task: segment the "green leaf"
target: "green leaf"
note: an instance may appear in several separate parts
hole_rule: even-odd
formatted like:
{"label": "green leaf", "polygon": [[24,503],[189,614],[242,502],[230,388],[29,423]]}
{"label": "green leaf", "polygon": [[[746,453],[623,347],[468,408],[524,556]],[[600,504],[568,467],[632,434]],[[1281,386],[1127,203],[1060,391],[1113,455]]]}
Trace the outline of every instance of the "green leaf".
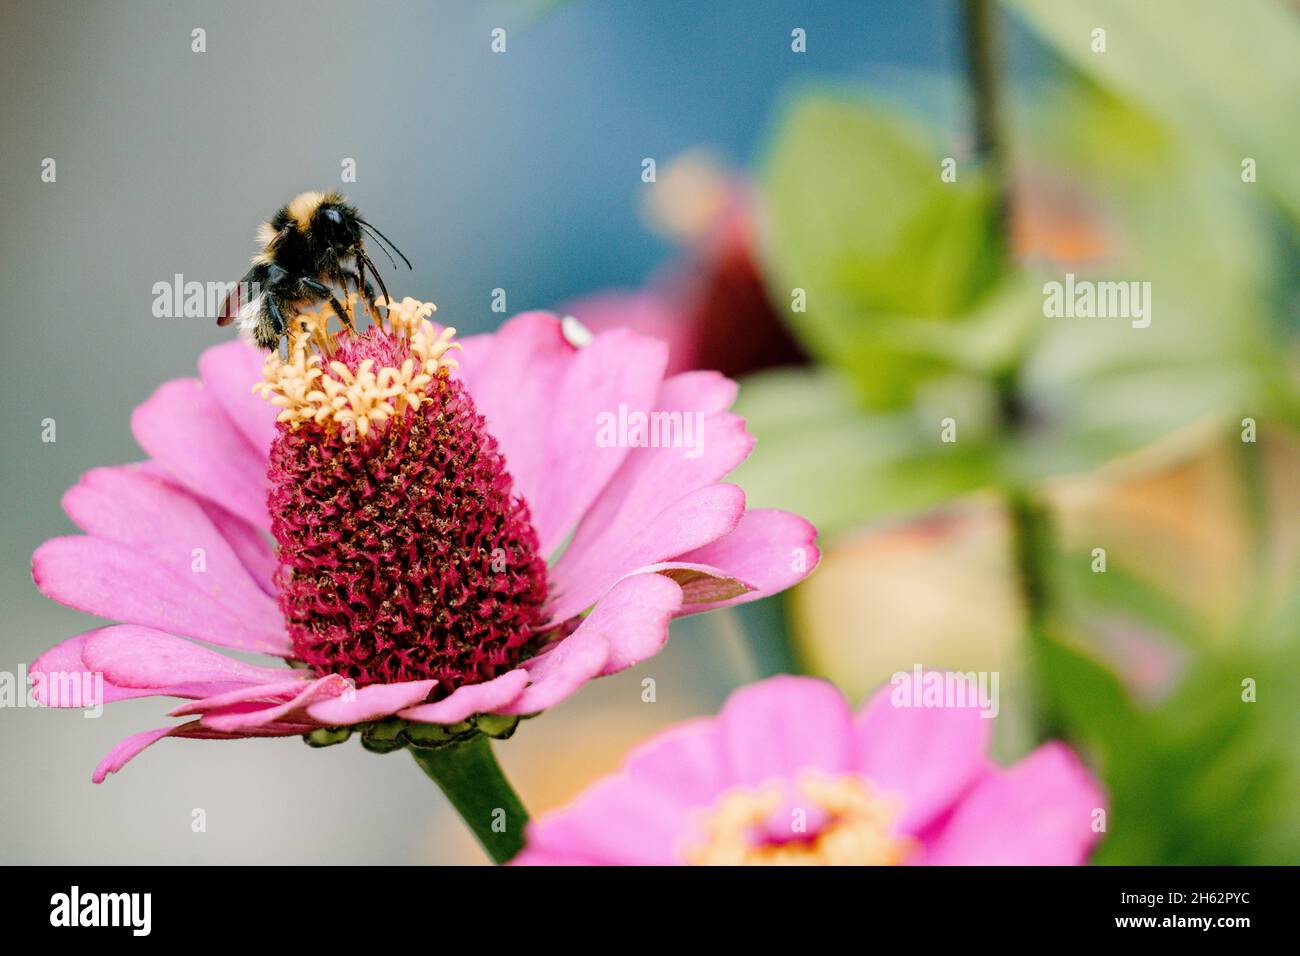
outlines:
{"label": "green leaf", "polygon": [[[1258,185],[1295,217],[1300,218],[1300,125],[1294,120],[1300,113],[1300,27],[1293,11],[1275,0],[1147,0],[1005,0],[1030,27],[1075,67],[1169,122],[1199,149],[1212,148],[1223,177],[1244,187],[1240,180],[1241,160],[1249,156],[1258,162]],[[1093,52],[1092,33],[1097,27],[1106,29],[1106,52]]]}
{"label": "green leaf", "polygon": [[756,437],[755,451],[732,477],[745,489],[749,507],[779,507],[805,516],[817,526],[823,541],[857,528],[876,518],[913,513],[995,480],[997,460],[993,448],[979,438],[972,423],[970,437],[948,445],[940,441],[940,414],[870,413],[863,409],[846,377],[826,368],[777,370],[746,378],[735,409]]}
{"label": "green leaf", "polygon": [[1000,279],[999,252],[1001,247],[992,191],[974,166],[959,167],[956,183],[940,181],[941,153],[919,127],[880,107],[846,98],[815,94],[798,100],[783,119],[760,180],[767,231],[762,249],[774,301],[790,304],[794,288],[806,291],[806,311],[790,311],[790,323],[818,359],[847,371],[860,396],[874,407],[897,407],[909,403],[918,379],[945,366],[949,356],[928,352],[898,322],[931,322],[941,329],[972,309]]}
{"label": "green leaf", "polygon": [[1053,635],[1042,635],[1034,650],[1041,657],[1040,666],[1046,678],[1046,690],[1074,738],[1094,750],[1101,761],[1112,766],[1141,745],[1144,732],[1142,716],[1133,705],[1123,685],[1110,669],[1082,648]]}
{"label": "green leaf", "polygon": [[[1293,796],[1300,783],[1294,738],[1296,663],[1254,661],[1251,665],[1240,655],[1204,656],[1172,697],[1150,712],[1136,707],[1116,675],[1077,645],[1052,636],[1039,645],[1047,686],[1064,722],[1063,733],[1087,749],[1098,763],[1109,798],[1108,831],[1093,860],[1098,864],[1233,865],[1253,863],[1294,863],[1300,854],[1300,827]],[[1242,702],[1240,680],[1244,673],[1268,674],[1259,703]]]}

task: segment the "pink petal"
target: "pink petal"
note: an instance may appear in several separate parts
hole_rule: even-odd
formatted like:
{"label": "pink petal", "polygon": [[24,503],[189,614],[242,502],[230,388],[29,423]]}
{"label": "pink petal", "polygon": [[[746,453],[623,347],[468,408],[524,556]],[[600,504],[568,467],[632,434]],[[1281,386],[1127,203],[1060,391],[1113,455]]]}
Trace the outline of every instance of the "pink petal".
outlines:
{"label": "pink petal", "polygon": [[584,519],[569,550],[582,550],[582,540],[606,533],[606,526],[618,522],[634,525],[648,514],[661,511],[688,492],[720,480],[748,455],[754,442],[742,419],[726,411],[736,395],[736,384],[714,372],[690,372],[664,381],[652,410],[704,416],[699,457],[688,457],[687,452],[695,453],[696,448],[640,447],[633,449]]}
{"label": "pink petal", "polygon": [[619,330],[598,336],[574,358],[556,401],[547,448],[547,484],[536,504],[531,497],[528,504],[542,515],[537,531],[542,541],[542,554],[549,554],[577,524],[628,455],[628,449],[603,449],[595,444],[595,430],[600,412],[615,412],[623,402],[630,408],[653,408],[668,360],[668,346],[655,339]]}
{"label": "pink petal", "polygon": [[730,695],[718,716],[718,734],[727,777],[732,784],[753,787],[772,781],[785,782],[797,781],[803,771],[813,769],[832,775],[853,770],[853,719],[851,709],[835,687],[822,679],[781,675],[743,687]]}
{"label": "pink petal", "polygon": [[667,639],[669,622],[681,604],[681,589],[672,580],[656,574],[643,574],[622,580],[602,598],[574,632],[545,653],[523,664],[533,682],[515,700],[496,709],[497,714],[526,714],[539,712],[567,698],[589,679],[624,669],[656,653]]}
{"label": "pink petal", "polygon": [[101,783],[111,773],[117,772],[128,762],[149,746],[162,738],[176,734],[182,728],[178,727],[165,727],[134,734],[117,743],[96,767],[92,775],[92,782]]}
{"label": "pink petal", "polygon": [[156,695],[179,696],[200,696],[229,689],[230,685],[185,684],[180,682],[164,687],[122,687],[115,684],[101,672],[84,663],[83,652],[86,642],[96,636],[114,631],[160,633],[130,626],[118,626],[84,633],[63,641],[41,655],[34,661],[29,670],[32,681],[32,696],[43,706],[59,708],[83,708],[116,701]]}
{"label": "pink petal", "polygon": [[567,698],[586,682],[599,675],[609,654],[609,648],[603,636],[591,630],[584,634],[581,627],[545,653],[527,662],[525,666],[532,683],[511,702],[497,709],[496,713],[511,715],[522,715],[540,712]]}
{"label": "pink petal", "polygon": [[273,545],[267,536],[250,523],[208,500],[196,499],[213,524],[227,541],[259,588],[274,598],[279,593],[273,581],[278,564]]}
{"label": "pink petal", "polygon": [[269,488],[266,459],[246,439],[206,388],[195,379],[180,379],[164,383],[132,414],[132,430],[139,444],[189,490],[218,504],[263,530],[270,529],[266,501]]}
{"label": "pink petal", "polygon": [[729,783],[720,745],[716,719],[702,718],[675,725],[633,750],[625,762],[624,772],[643,786],[657,791],[662,799],[690,807],[711,807],[727,788]]}
{"label": "pink petal", "polygon": [[601,673],[607,675],[623,670],[656,654],[667,641],[670,622],[682,605],[682,590],[674,581],[657,573],[632,577],[621,582],[600,600],[578,630],[588,627],[602,633],[610,650]]}
{"label": "pink petal", "polygon": [[948,810],[987,767],[986,751],[993,720],[982,717],[979,706],[947,707],[894,706],[892,694],[901,702],[921,693],[910,673],[903,680],[879,690],[863,708],[857,722],[857,768],[876,788],[899,797],[901,805],[896,825],[901,832],[917,834]]}
{"label": "pink petal", "polygon": [[[178,487],[133,466],[93,469],[64,495],[63,506],[70,518],[89,535],[123,544],[163,564],[255,626],[272,632],[280,628],[281,615],[274,600],[256,583],[224,535],[214,525],[197,500]],[[201,571],[195,571],[196,549],[201,552]]]}
{"label": "pink petal", "polygon": [[[226,540],[260,588],[274,598],[278,592],[273,579],[278,566],[273,544],[268,534],[207,498],[194,496],[193,500],[202,508],[208,519]],[[127,466],[163,482],[186,494],[190,493],[161,464],[149,459]]]}
{"label": "pink petal", "polygon": [[692,370],[673,375],[663,380],[656,405],[661,409],[689,409],[699,411],[708,416],[728,411],[734,403],[739,387],[735,381],[716,371],[706,370]]}
{"label": "pink petal", "polygon": [[933,839],[922,861],[929,865],[1082,865],[1101,835],[1093,830],[1094,814],[1106,807],[1106,799],[1095,779],[1067,746],[1048,742],[1008,770],[993,769],[983,776],[954,810],[951,818]]}
{"label": "pink petal", "polygon": [[[234,709],[242,713],[261,709],[266,705],[277,706],[294,699],[307,688],[312,680],[306,671],[296,672],[285,667],[282,673],[260,683],[242,686],[178,705],[168,712],[168,716],[186,716]],[[294,675],[301,672],[301,678]]]}
{"label": "pink petal", "polygon": [[240,339],[205,349],[200,358],[198,365],[203,384],[255,451],[265,459],[275,436],[278,409],[253,392],[254,385],[261,381],[266,354]]}
{"label": "pink petal", "polygon": [[176,571],[121,544],[86,536],[53,538],[39,547],[33,557],[33,579],[42,593],[56,601],[91,614],[197,638],[225,647],[284,656],[292,652],[289,640],[280,622],[246,620],[194,583],[194,575]]}
{"label": "pink petal", "polygon": [[[657,517],[686,496],[717,483],[749,454],[754,440],[739,417],[723,412],[711,412],[703,417],[700,446],[688,449],[675,447],[635,448],[581,521],[568,547],[557,562],[552,574],[557,591],[577,590],[594,567],[603,566],[623,548],[623,542],[657,523]],[[735,394],[727,379],[692,376],[678,376],[656,406],[656,410],[693,414]],[[664,554],[660,560],[677,557],[685,548]]]}
{"label": "pink petal", "polygon": [[87,642],[96,637],[116,631],[129,632],[148,629],[120,626],[87,632],[61,642],[38,657],[29,668],[32,696],[41,706],[80,709],[122,700],[155,695],[200,696],[205,693],[228,689],[231,685],[186,684],[180,683],[165,687],[122,687],[83,660],[83,652]]}
{"label": "pink petal", "polygon": [[622,327],[669,344],[669,360],[666,373],[672,374],[691,368],[696,362],[695,336],[686,315],[666,297],[657,293],[639,290],[632,292],[601,292],[567,303],[556,311],[562,315],[572,315],[591,331],[598,334]]}
{"label": "pink petal", "polygon": [[529,682],[529,674],[524,668],[517,668],[497,677],[479,684],[463,685],[442,700],[402,710],[398,716],[416,722],[434,724],[455,724],[475,714],[492,712],[518,698]]}
{"label": "pink petal", "polygon": [[527,498],[544,554],[549,554],[566,538],[631,452],[627,447],[600,447],[596,441],[598,415],[607,412],[616,414],[621,403],[632,409],[652,410],[667,361],[667,345],[623,330],[599,335],[575,356],[558,391],[551,420],[544,466],[548,478],[537,496]]}
{"label": "pink petal", "polygon": [[80,664],[89,671],[103,674],[106,684],[117,690],[117,696],[108,699],[154,695],[186,697],[210,696],[253,684],[289,678],[295,672],[285,667],[261,667],[247,663],[166,633],[138,626],[120,625],[95,630],[73,639],[80,645]]}
{"label": "pink petal", "polygon": [[604,539],[601,544],[567,566],[561,577],[557,566],[553,580],[554,589],[550,609],[552,623],[564,621],[581,613],[589,607],[616,581],[639,568],[670,560],[722,537],[735,528],[744,512],[744,494],[737,486],[724,484],[702,487],[684,496],[656,515],[648,515],[624,537]]}
{"label": "pink petal", "polygon": [[255,736],[296,736],[314,729],[313,725],[285,724],[269,724],[244,733],[226,734],[202,727],[199,721],[137,733],[119,742],[100,763],[92,774],[92,782],[101,783],[109,774],[117,771],[146,748],[164,737],[173,736],[200,739],[214,739],[227,740]]}
{"label": "pink petal", "polygon": [[[511,395],[519,395],[518,388],[534,388],[529,394],[542,403],[541,408],[549,408],[554,399],[554,381],[562,376],[577,349],[566,340],[558,319],[547,311],[531,311],[518,314],[504,323],[495,333],[470,336],[460,339],[462,349],[457,355],[460,376],[469,388],[481,414],[499,413],[502,417],[501,425],[518,424],[518,419],[510,419]],[[513,442],[520,448],[536,448],[532,456],[525,456],[533,465],[539,463],[543,449],[541,442],[531,444],[524,440],[528,437],[520,433]],[[550,389],[538,386],[533,380],[538,372],[546,372],[553,382]]]}
{"label": "pink petal", "polygon": [[811,573],[821,558],[815,542],[817,530],[804,519],[788,512],[762,509],[746,512],[737,526],[731,533],[702,547],[681,555],[677,560],[713,567],[715,573],[741,579],[753,588],[750,592],[717,602],[688,602],[682,613],[691,613],[756,600],[789,588]]}
{"label": "pink petal", "polygon": [[[219,710],[210,710],[202,716],[201,722],[204,727],[223,732],[243,732],[270,724],[278,723],[291,715],[300,715],[309,704],[322,699],[336,697],[346,692],[351,685],[346,679],[338,675],[329,675],[307,683],[292,699],[271,706],[251,708],[237,703]],[[293,723],[308,722],[300,717]]]}
{"label": "pink petal", "polygon": [[466,341],[461,375],[506,457],[508,469],[527,503],[545,555],[550,553],[570,531],[626,457],[628,448],[602,448],[596,444],[597,416],[604,411],[616,412],[621,402],[635,409],[650,409],[662,379],[667,350],[663,343],[621,330],[597,336],[587,347],[576,350],[564,340],[559,320],[545,313],[527,313],[509,321],[488,343],[476,338]]}
{"label": "pink petal", "polygon": [[369,685],[356,689],[354,699],[349,701],[346,695],[314,702],[307,707],[307,714],[312,720],[327,726],[341,727],[392,715],[405,708],[424,700],[437,684],[436,680],[417,681]]}
{"label": "pink petal", "polygon": [[461,341],[463,352],[458,358],[461,376],[493,436],[497,439],[518,492],[531,504],[540,499],[547,479],[545,464],[550,421],[559,391],[557,383],[562,382],[577,350],[565,340],[558,319],[546,312],[527,312],[510,319],[494,334],[469,337]]}
{"label": "pink petal", "polygon": [[[78,635],[63,641],[38,656],[29,669],[29,675],[43,675],[48,679],[32,683],[32,695],[42,706],[57,707],[76,707],[85,706],[83,702],[73,700],[70,694],[51,694],[51,689],[56,689],[58,685],[52,685],[48,677],[60,675],[81,675],[89,672],[82,660],[82,649],[87,638],[95,631]],[[137,695],[127,693],[118,697],[115,687],[104,681],[104,703]]]}
{"label": "pink petal", "polygon": [[[536,847],[527,846],[522,851],[509,861],[509,866],[589,866],[594,865],[595,861],[578,856]],[[529,824],[528,831],[530,835],[534,832],[535,824]]]}
{"label": "pink petal", "polygon": [[641,786],[621,773],[602,779],[585,791],[568,806],[537,821],[528,830],[529,846],[606,865],[672,865],[680,862],[677,851],[680,841],[689,835],[691,808],[663,800],[659,791]]}

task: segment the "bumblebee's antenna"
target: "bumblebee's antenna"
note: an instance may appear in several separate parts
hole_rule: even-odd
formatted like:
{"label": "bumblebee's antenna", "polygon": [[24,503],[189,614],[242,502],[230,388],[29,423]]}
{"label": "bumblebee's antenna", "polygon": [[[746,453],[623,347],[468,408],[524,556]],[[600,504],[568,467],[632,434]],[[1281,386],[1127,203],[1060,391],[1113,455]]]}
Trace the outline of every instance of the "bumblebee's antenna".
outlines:
{"label": "bumblebee's antenna", "polygon": [[[389,259],[394,268],[396,268],[396,263],[386,246],[377,240],[376,241],[376,246],[381,249]],[[372,270],[373,272],[373,265]]]}
{"label": "bumblebee's antenna", "polygon": [[362,219],[356,220],[369,232],[388,245],[404,262],[407,266],[409,271],[413,269],[409,260],[380,230]]}

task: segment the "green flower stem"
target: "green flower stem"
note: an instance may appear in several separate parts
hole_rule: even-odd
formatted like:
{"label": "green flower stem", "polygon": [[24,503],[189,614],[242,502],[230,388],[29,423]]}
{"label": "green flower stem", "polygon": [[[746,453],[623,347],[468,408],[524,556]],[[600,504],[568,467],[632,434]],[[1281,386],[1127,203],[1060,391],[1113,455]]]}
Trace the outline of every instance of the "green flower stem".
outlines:
{"label": "green flower stem", "polygon": [[997,190],[997,213],[1002,227],[998,232],[1002,247],[1000,251],[1005,261],[1010,256],[1010,180],[1001,116],[1001,94],[997,65],[999,46],[997,31],[997,10],[993,0],[964,0],[966,58],[974,113],[975,151],[983,163],[989,180]]}
{"label": "green flower stem", "polygon": [[[1030,659],[1037,676],[1037,731],[1042,739],[1062,735],[1061,719],[1048,688],[1047,658],[1053,638],[1055,601],[1050,574],[1055,555],[1055,532],[1050,507],[1038,494],[1011,479],[1005,492],[1007,516],[1011,531],[1014,564],[1024,611]],[[972,95],[975,147],[997,196],[999,254],[1004,265],[1013,268],[1010,232],[1011,178],[1003,125],[1001,86],[998,68],[999,46],[997,8],[993,0],[964,0],[965,34],[968,76]],[[1004,370],[995,382],[1005,432],[1013,441],[1024,426],[1024,415],[1018,391],[1019,365]]]}
{"label": "green flower stem", "polygon": [[1012,490],[1007,493],[1007,513],[1011,531],[1014,564],[1025,614],[1025,627],[1031,664],[1037,675],[1036,723],[1039,740],[1045,740],[1063,736],[1064,729],[1050,692],[1047,669],[1053,627],[1052,610],[1054,604],[1049,569],[1053,566],[1055,553],[1054,528],[1048,504],[1028,490]]}
{"label": "green flower stem", "polygon": [[410,748],[416,762],[443,792],[496,864],[509,862],[522,848],[528,814],[493,755],[488,736],[479,734],[462,743],[436,748]]}

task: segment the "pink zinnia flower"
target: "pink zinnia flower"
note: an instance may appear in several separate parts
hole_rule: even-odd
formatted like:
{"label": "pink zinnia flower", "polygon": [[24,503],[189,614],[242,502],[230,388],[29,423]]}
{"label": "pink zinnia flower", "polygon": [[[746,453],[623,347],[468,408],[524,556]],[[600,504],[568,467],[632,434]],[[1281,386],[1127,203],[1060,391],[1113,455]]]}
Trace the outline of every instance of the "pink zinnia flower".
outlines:
{"label": "pink zinnia flower", "polygon": [[568,303],[562,308],[594,331],[625,327],[669,342],[669,372],[714,368],[733,378],[774,367],[807,364],[807,356],[769,294],[760,268],[754,208],[748,185],[731,174],[689,154],[672,165],[653,194],[660,199],[658,216],[664,229],[687,244],[684,256],[640,291],[605,290]]}
{"label": "pink zinnia flower", "polygon": [[[479,733],[506,735],[518,719],[564,701],[588,680],[627,668],[660,650],[672,618],[768,595],[800,580],[818,561],[814,528],[794,514],[746,510],[742,490],[719,480],[745,457],[753,444],[742,420],[728,412],[737,387],[718,373],[695,372],[665,377],[665,345],[625,331],[601,334],[577,348],[558,319],[543,313],[520,314],[495,333],[466,338],[458,371],[450,332],[425,320],[432,309],[408,299],[389,308],[389,326],[333,339],[324,314],[302,316],[286,361],[236,341],[206,350],[199,362],[200,378],[169,381],[133,413],[132,428],[149,461],[91,471],[64,497],[65,510],[85,534],[48,540],[33,556],[33,577],[43,594],[70,607],[125,623],[89,631],[54,647],[33,664],[38,699],[62,706],[60,675],[102,674],[105,701],[157,695],[187,699],[169,713],[194,719],[127,737],[94,770],[97,783],[163,736],[214,739],[297,735],[328,744],[360,724],[372,749],[443,743]],[[620,408],[702,415],[701,451],[597,441],[597,416]],[[280,657],[274,664],[252,664],[204,645]],[[274,407],[251,392],[260,379]]]}
{"label": "pink zinnia flower", "polygon": [[633,752],[620,771],[597,782],[567,806],[530,824],[518,864],[549,865],[793,864],[1082,865],[1100,834],[1093,828],[1104,816],[1104,798],[1093,776],[1064,744],[1046,743],[1009,769],[992,764],[986,753],[991,723],[976,705],[955,707],[894,706],[891,695],[914,682],[911,676],[881,690],[855,715],[838,690],[820,679],[780,675],[733,692],[717,717],[688,721],[662,733]]}

